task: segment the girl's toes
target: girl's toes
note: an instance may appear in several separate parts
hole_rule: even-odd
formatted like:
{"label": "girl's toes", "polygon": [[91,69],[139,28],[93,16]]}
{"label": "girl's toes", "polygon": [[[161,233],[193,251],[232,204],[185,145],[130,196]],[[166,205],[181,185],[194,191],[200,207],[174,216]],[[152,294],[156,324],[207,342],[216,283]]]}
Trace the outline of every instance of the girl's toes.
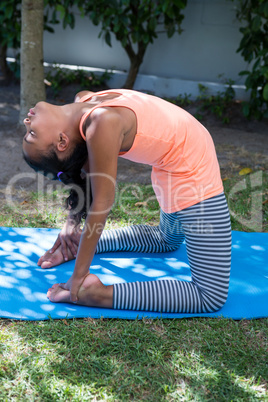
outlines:
{"label": "girl's toes", "polygon": [[45,261],[41,263],[41,268],[44,269],[51,268],[53,265],[51,261]]}

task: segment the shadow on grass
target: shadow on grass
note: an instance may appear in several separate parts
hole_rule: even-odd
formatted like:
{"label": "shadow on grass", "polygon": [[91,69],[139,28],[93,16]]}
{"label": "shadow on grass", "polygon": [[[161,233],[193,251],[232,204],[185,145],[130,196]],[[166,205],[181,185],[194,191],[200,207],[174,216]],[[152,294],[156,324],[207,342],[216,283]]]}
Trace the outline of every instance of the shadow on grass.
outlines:
{"label": "shadow on grass", "polygon": [[[198,318],[185,320],[147,320],[139,321],[95,320],[91,319],[77,320],[52,320],[48,322],[17,322],[2,321],[2,329],[8,323],[10,338],[14,338],[13,346],[8,347],[13,358],[6,360],[5,369],[1,376],[7,390],[9,384],[14,384],[17,378],[22,378],[15,391],[21,397],[28,393],[43,400],[57,400],[62,399],[87,400],[94,397],[98,400],[172,400],[182,398],[189,400],[250,400],[264,395],[264,381],[267,376],[266,356],[268,319],[236,322],[228,320]],[[14,394],[10,391],[9,397]]]}

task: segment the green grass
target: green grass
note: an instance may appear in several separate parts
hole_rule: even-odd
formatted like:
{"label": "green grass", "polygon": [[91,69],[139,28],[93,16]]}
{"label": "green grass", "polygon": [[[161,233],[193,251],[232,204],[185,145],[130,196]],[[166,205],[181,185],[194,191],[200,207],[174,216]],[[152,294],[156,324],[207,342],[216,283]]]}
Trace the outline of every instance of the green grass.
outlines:
{"label": "green grass", "polygon": [[176,320],[147,320],[139,321],[92,319],[68,320],[53,320],[46,322],[18,322],[6,320],[0,320],[1,357],[0,380],[1,400],[68,401],[103,400],[133,400],[158,401],[162,400],[237,401],[264,400],[267,376],[267,319],[237,322],[224,319],[192,319]]}
{"label": "green grass", "polygon": [[262,171],[258,171],[248,175],[242,176],[237,175],[224,181],[225,194],[226,194],[231,215],[232,226],[233,230],[247,231],[268,232],[268,174]]}
{"label": "green grass", "polygon": [[[268,372],[267,358],[268,342],[268,319],[236,321],[225,319],[194,318],[178,320],[135,320],[89,319],[55,320],[31,322],[0,319],[0,401],[130,401],[247,401],[268,400],[267,384]],[[251,231],[259,228],[259,215],[262,215],[261,230],[268,231],[267,175],[261,171],[261,175],[235,176],[223,182],[232,215],[232,229]],[[2,202],[0,226],[11,226],[60,227],[66,217],[60,206],[64,193],[56,191],[43,198],[35,193],[30,194],[22,193],[18,195],[17,211]],[[122,183],[118,189],[118,197],[107,223],[107,228],[130,224],[146,223],[154,225],[158,223],[158,205],[154,198],[151,186],[138,186],[130,184],[127,189]]]}

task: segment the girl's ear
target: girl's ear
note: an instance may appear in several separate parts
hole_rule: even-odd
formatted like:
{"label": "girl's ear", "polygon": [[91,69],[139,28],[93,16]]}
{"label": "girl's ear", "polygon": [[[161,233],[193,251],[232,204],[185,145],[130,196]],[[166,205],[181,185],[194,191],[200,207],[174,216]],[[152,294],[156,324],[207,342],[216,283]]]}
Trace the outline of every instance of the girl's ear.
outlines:
{"label": "girl's ear", "polygon": [[60,133],[59,136],[59,138],[57,143],[57,147],[58,151],[62,152],[66,150],[68,148],[70,141],[68,136],[64,133]]}

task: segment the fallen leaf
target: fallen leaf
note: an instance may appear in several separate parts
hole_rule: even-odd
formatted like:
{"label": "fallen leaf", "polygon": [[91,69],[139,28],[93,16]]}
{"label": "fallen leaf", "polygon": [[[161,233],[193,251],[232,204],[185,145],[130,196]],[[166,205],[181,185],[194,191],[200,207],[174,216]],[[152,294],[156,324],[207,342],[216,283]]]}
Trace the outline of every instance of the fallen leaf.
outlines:
{"label": "fallen leaf", "polygon": [[239,171],[239,175],[242,175],[240,176],[245,175],[246,175],[253,172],[254,171],[250,168],[244,168]]}
{"label": "fallen leaf", "polygon": [[144,202],[139,202],[135,203],[135,206],[141,207],[144,206],[146,207],[148,205],[146,201]]}

